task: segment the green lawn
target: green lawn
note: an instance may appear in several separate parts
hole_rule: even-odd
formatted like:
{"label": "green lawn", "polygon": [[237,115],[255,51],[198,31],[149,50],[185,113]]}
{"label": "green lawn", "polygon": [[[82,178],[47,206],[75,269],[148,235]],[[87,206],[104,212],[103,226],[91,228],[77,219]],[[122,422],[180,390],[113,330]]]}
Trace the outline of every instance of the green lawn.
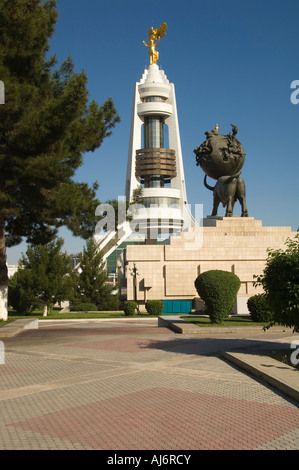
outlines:
{"label": "green lawn", "polygon": [[[122,318],[131,318],[133,317],[125,316],[124,311],[99,312],[78,312],[60,313],[60,309],[54,308],[48,316],[44,317],[42,310],[36,310],[28,317],[32,318],[36,318],[40,320],[48,319],[81,319]],[[203,327],[211,326],[215,327],[220,326],[263,326],[268,324],[266,323],[260,323],[254,322],[248,317],[230,317],[224,320],[221,325],[211,323],[210,318],[205,316],[201,316],[189,314],[181,316],[185,320]],[[15,311],[10,310],[8,316],[8,321],[6,322],[0,319],[0,327],[17,319],[29,318],[25,316],[17,315]],[[135,314],[133,318],[137,318],[156,317],[153,315],[148,315],[146,311],[145,313]]]}
{"label": "green lawn", "polygon": [[219,324],[212,323],[209,317],[203,316],[194,316],[191,314],[182,316],[183,319],[190,322],[202,327],[213,326],[213,327],[222,326],[260,326],[262,327],[267,325],[268,323],[253,322],[249,316],[239,317],[235,317],[235,316],[224,319],[223,323]]}
{"label": "green lawn", "polygon": [[[78,319],[99,318],[97,319],[106,318],[133,318],[125,315],[123,311],[109,312],[78,312],[60,313],[60,309],[54,308],[50,314],[45,317],[44,318],[42,310],[36,310],[28,316],[15,314],[17,313],[9,309],[8,315],[8,319],[6,322],[0,319],[0,327],[5,325],[17,319],[31,318],[35,318],[41,320],[48,319]],[[132,316],[135,318],[148,317],[150,316],[146,313],[136,314]],[[151,317],[155,317],[152,314]]]}

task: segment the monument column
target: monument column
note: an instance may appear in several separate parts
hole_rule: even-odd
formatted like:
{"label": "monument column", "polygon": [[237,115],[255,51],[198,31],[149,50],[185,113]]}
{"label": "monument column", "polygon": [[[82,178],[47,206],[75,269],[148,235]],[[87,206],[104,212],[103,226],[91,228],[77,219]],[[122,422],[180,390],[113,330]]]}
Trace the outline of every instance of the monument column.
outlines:
{"label": "monument column", "polygon": [[147,240],[154,241],[162,234],[169,234],[181,232],[186,217],[192,217],[188,210],[178,121],[174,85],[170,83],[165,74],[157,64],[159,55],[155,48],[165,34],[167,27],[165,23],[155,30],[151,28],[148,33],[148,44],[144,43],[149,49],[150,63],[144,71],[139,82],[135,84],[132,109],[130,140],[128,158],[126,184],[126,201],[131,201],[135,189],[141,186],[143,190],[143,208],[134,215],[133,221],[138,232],[145,234]]}

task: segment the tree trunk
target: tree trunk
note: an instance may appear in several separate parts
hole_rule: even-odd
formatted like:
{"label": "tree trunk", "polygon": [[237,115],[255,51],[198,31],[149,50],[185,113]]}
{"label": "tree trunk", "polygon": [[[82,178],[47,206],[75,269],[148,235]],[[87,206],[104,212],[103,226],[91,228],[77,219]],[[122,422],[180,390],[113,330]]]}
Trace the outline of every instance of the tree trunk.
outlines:
{"label": "tree trunk", "polygon": [[43,316],[46,317],[48,313],[48,306],[45,304],[43,308]]}
{"label": "tree trunk", "polygon": [[8,286],[8,271],[6,261],[6,256],[5,233],[5,228],[4,217],[0,216],[0,319],[7,320],[8,316],[7,304]]}

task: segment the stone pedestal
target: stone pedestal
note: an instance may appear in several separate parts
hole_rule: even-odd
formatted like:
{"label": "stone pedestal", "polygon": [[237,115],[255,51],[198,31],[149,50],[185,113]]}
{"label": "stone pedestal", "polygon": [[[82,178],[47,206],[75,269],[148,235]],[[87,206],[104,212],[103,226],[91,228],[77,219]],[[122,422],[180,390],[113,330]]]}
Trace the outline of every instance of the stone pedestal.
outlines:
{"label": "stone pedestal", "polygon": [[261,221],[250,217],[208,217],[203,219],[201,227],[182,232],[180,236],[173,236],[162,245],[133,245],[127,246],[125,255],[126,261],[127,295],[128,300],[133,300],[133,290],[132,277],[129,270],[135,262],[138,270],[138,300],[143,304],[150,299],[174,300],[179,299],[197,299],[198,295],[194,286],[194,281],[199,274],[205,271],[215,269],[230,271],[236,274],[240,279],[241,285],[235,305],[234,313],[242,314],[247,313],[247,298],[262,291],[261,288],[254,288],[254,276],[262,273],[267,259],[267,250],[283,248],[287,238],[292,238],[297,234],[288,227],[263,227]]}

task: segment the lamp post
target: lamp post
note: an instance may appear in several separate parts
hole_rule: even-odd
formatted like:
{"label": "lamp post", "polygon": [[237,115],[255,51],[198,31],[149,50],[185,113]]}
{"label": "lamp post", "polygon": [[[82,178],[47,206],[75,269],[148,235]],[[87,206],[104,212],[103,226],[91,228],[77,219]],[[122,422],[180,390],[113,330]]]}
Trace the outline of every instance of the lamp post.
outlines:
{"label": "lamp post", "polygon": [[137,311],[139,315],[140,313],[137,297],[137,276],[139,275],[138,270],[135,263],[133,263],[133,268],[130,268],[131,274],[133,276],[133,280],[134,296],[134,300],[137,304]]}

